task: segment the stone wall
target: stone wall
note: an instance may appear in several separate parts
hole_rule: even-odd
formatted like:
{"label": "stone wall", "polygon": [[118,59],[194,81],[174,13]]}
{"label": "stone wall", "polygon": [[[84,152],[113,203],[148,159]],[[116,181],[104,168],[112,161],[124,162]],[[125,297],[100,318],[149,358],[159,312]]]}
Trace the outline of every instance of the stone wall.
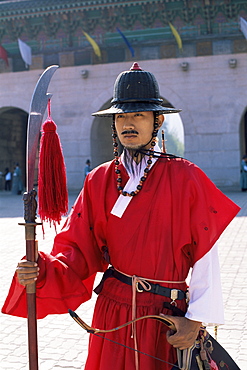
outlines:
{"label": "stone wall", "polygon": [[[159,83],[161,95],[175,107],[182,109],[181,116],[184,125],[185,135],[185,157],[199,165],[218,186],[238,186],[239,180],[239,165],[241,156],[245,148],[240,147],[240,128],[246,108],[247,74],[247,59],[245,53],[234,54],[237,63],[236,68],[231,68],[228,61],[233,58],[233,54],[225,55],[214,55],[181,59],[172,58],[168,59],[140,61],[140,65],[144,69],[154,73]],[[101,108],[111,99],[114,81],[119,73],[130,68],[131,62],[91,65],[68,67],[60,67],[53,76],[48,91],[53,93],[51,109],[53,118],[58,126],[58,131],[63,147],[67,171],[69,189],[79,189],[83,183],[83,171],[86,159],[91,158],[93,166],[98,164],[101,155],[103,160],[112,158],[112,147],[110,142],[106,137],[110,135],[109,122],[92,117],[91,114]],[[0,130],[1,128],[1,108],[8,107],[18,108],[28,112],[31,97],[33,90],[42,70],[33,70],[28,72],[5,73],[1,75],[0,108]],[[188,68],[185,72],[181,67],[181,62],[186,62]],[[81,70],[89,71],[87,78],[83,78]],[[106,152],[101,151],[105,146]],[[65,57],[63,65],[67,63]]]}

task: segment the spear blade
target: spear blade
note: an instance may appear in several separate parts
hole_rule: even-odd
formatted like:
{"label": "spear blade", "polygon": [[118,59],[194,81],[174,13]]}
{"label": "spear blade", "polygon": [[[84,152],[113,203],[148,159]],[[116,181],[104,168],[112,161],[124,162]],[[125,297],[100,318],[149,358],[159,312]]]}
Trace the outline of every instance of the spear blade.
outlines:
{"label": "spear blade", "polygon": [[27,137],[26,167],[27,191],[28,193],[33,189],[34,179],[35,165],[36,153],[38,145],[41,126],[43,118],[47,105],[49,99],[50,99],[53,94],[47,93],[48,86],[53,75],[59,66],[55,65],[52,65],[45,70],[40,77],[35,87],[31,101],[28,120]]}

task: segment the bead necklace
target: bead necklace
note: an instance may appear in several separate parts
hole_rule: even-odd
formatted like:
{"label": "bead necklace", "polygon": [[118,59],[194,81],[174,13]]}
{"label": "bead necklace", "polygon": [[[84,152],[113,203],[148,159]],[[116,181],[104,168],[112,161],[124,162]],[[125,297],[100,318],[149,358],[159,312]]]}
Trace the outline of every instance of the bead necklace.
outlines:
{"label": "bead necklace", "polygon": [[137,186],[136,190],[129,193],[126,191],[124,191],[122,186],[121,185],[122,180],[121,173],[120,169],[119,168],[120,161],[119,160],[118,145],[117,138],[117,134],[115,126],[114,118],[113,117],[112,130],[112,134],[114,151],[115,163],[115,172],[117,175],[117,189],[122,196],[127,196],[132,197],[138,194],[141,190],[149,172],[150,167],[152,163],[152,159],[154,155],[154,147],[156,144],[156,139],[158,132],[159,125],[158,124],[158,116],[156,113],[155,117],[154,130],[152,136],[151,147],[148,152],[149,152],[149,158],[147,161],[147,165],[144,171],[143,175],[140,179],[139,183]]}

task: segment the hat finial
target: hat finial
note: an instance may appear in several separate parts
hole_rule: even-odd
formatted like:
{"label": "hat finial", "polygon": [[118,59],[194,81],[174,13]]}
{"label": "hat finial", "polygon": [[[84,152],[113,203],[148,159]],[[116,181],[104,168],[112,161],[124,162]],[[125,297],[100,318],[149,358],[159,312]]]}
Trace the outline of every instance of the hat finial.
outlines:
{"label": "hat finial", "polygon": [[132,70],[138,70],[142,71],[142,70],[137,62],[134,62],[131,68],[129,69]]}

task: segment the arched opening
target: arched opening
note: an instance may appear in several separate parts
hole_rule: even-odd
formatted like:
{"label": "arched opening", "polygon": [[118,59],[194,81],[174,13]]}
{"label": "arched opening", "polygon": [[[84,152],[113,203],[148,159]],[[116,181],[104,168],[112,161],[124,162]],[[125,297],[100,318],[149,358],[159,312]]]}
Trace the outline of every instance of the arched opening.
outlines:
{"label": "arched opening", "polygon": [[22,181],[25,187],[26,161],[26,137],[28,117],[28,113],[20,109],[11,107],[6,107],[1,109],[0,110],[0,143],[1,141],[0,150],[0,170],[2,173],[1,189],[4,188],[4,177],[5,169],[8,168],[13,175],[13,173],[17,162],[21,170],[22,176]]}
{"label": "arched opening", "polygon": [[241,158],[245,155],[247,154],[247,107],[243,115],[242,116],[240,123],[240,152]]}
{"label": "arched opening", "polygon": [[[95,117],[92,125],[91,134],[91,148],[92,168],[100,164],[113,159],[113,151],[111,131],[111,127],[112,119],[107,117]],[[161,128],[165,131],[166,148],[167,152],[180,156],[184,156],[184,133],[183,124],[179,114],[177,113],[175,114],[170,114],[166,115],[164,123]],[[98,110],[104,110],[110,107],[111,98]],[[164,99],[162,105],[168,107],[173,107],[168,101]],[[161,147],[161,130],[159,130],[159,143]]]}
{"label": "arched opening", "polygon": [[[111,131],[111,127],[112,119],[108,117],[95,117],[92,125],[91,132],[91,149],[92,167],[95,167],[109,160],[113,159],[113,151]],[[103,110],[109,108],[111,104],[110,105],[111,98],[98,110]]]}
{"label": "arched opening", "polygon": [[[179,113],[175,113],[171,114],[165,115],[165,119],[163,124],[160,130],[158,136],[159,140],[159,144],[161,147],[162,137],[162,130],[164,130],[165,142],[165,146],[166,152],[172,154],[183,157],[185,149],[184,144],[184,129],[182,120]],[[165,98],[161,106],[167,107],[174,108]]]}
{"label": "arched opening", "polygon": [[163,124],[158,134],[159,141],[159,145],[161,146],[162,140],[162,130],[164,130],[165,145],[165,149],[167,153],[173,154],[182,157],[184,156],[184,130],[182,121],[180,116],[178,112],[173,114],[169,114],[165,116],[165,119]]}
{"label": "arched opening", "polygon": [[247,190],[247,183],[246,172],[247,158],[246,160],[247,152],[247,108],[246,108],[244,113],[242,116],[240,123],[240,156],[241,154],[240,163],[240,186],[241,190],[246,192]]}

